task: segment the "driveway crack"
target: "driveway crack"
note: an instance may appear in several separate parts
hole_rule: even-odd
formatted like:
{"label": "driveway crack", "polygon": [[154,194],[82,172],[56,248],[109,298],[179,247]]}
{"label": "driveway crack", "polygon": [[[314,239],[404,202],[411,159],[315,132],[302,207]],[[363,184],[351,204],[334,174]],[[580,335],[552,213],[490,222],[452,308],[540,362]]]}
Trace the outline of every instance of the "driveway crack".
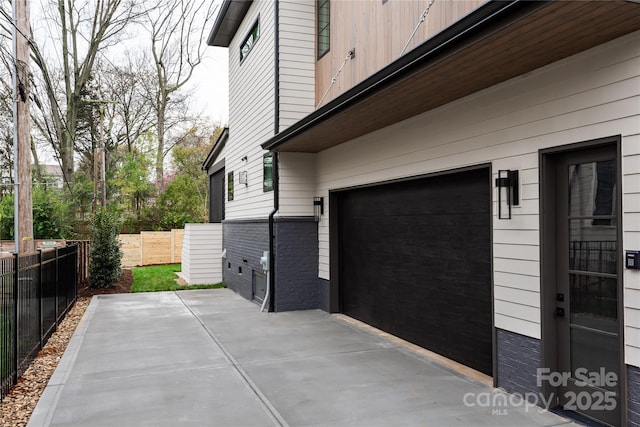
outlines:
{"label": "driveway crack", "polygon": [[253,382],[248,374],[219,339],[212,330],[210,330],[198,315],[179,294],[178,292],[174,292],[186,308],[194,317],[213,341],[220,349],[229,363],[256,397],[274,424],[283,427],[290,427],[286,421],[265,395],[261,391],[257,385]]}

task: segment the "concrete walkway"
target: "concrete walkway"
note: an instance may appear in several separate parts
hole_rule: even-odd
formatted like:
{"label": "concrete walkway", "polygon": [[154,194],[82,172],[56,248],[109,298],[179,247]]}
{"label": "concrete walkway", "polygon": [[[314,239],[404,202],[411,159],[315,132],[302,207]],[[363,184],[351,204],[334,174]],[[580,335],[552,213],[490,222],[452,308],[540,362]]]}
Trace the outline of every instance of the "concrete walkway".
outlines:
{"label": "concrete walkway", "polygon": [[[272,314],[260,313],[258,307],[226,289],[98,296],[91,303],[33,414],[29,426],[261,426],[269,425],[370,426],[548,426],[571,425],[566,419],[512,399],[508,406],[500,406],[509,396],[493,390],[484,383],[455,372],[379,334],[364,330],[338,317],[319,311],[307,311]],[[486,400],[498,396],[496,405],[487,405]]]}

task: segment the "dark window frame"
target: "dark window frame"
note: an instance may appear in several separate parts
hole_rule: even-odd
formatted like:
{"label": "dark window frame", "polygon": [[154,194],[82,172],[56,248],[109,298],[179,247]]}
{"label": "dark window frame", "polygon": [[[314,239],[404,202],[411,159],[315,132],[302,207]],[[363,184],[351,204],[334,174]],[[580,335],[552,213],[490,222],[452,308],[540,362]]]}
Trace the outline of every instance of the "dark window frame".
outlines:
{"label": "dark window frame", "polygon": [[[273,153],[266,153],[263,157],[263,192],[273,191]],[[268,164],[269,159],[270,163]]]}
{"label": "dark window frame", "polygon": [[235,172],[231,171],[227,173],[227,200],[229,201],[233,201],[234,199],[234,173]]}
{"label": "dark window frame", "polygon": [[[240,52],[240,65],[244,62],[260,38],[260,14],[258,17],[245,37],[240,47],[239,54]],[[246,46],[246,52],[244,51]]]}
{"label": "dark window frame", "polygon": [[[317,59],[320,59],[330,51],[331,40],[330,35],[330,23],[331,19],[330,8],[330,0],[317,0],[316,39]],[[326,15],[326,22],[322,22],[322,18]]]}

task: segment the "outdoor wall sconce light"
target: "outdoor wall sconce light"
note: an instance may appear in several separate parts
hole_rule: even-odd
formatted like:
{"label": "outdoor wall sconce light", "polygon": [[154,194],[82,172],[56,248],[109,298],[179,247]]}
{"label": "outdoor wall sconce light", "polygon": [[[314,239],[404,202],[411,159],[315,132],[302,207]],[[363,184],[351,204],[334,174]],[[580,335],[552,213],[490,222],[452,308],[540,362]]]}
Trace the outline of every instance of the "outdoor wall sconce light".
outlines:
{"label": "outdoor wall sconce light", "polygon": [[238,177],[240,185],[241,184],[248,185],[248,172],[246,171],[240,171]]}
{"label": "outdoor wall sconce light", "polygon": [[[512,206],[519,205],[519,174],[517,170],[498,170],[498,176],[495,181],[495,184],[498,190],[498,219],[512,219]],[[503,203],[507,205],[507,213],[503,212]],[[505,194],[503,202],[503,189]]]}
{"label": "outdoor wall sconce light", "polygon": [[321,217],[324,213],[324,198],[322,197],[314,197],[313,201],[314,213],[314,218],[316,222],[320,221]]}

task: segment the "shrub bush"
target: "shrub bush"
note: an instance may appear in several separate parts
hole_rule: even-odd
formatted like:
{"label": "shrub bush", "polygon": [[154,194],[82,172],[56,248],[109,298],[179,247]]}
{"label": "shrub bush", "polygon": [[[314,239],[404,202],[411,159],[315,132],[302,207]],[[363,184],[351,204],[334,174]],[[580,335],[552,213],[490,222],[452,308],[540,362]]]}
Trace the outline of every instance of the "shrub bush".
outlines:
{"label": "shrub bush", "polygon": [[91,243],[90,260],[90,286],[94,288],[105,288],[114,286],[118,279],[121,273],[121,263],[122,253],[120,249],[120,243],[118,240],[118,226],[116,218],[114,214],[105,208],[98,209],[92,219],[90,225]]}
{"label": "shrub bush", "polygon": [[[33,231],[35,239],[68,239],[73,236],[73,232],[70,211],[70,204],[66,201],[62,192],[56,189],[48,189],[35,185],[32,191]],[[14,198],[12,193],[4,196],[0,202],[0,238],[11,240],[14,238]]]}

